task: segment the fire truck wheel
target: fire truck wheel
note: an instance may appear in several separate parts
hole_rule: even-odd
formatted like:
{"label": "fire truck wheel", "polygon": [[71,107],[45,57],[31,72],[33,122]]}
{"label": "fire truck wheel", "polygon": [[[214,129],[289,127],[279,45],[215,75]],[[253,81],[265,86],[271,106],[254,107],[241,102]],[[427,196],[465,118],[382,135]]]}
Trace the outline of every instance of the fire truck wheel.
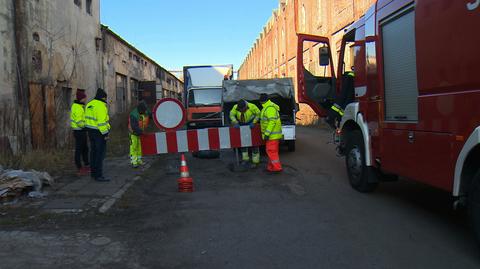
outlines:
{"label": "fire truck wheel", "polygon": [[376,188],[378,184],[378,180],[375,178],[376,174],[374,168],[366,166],[365,161],[365,150],[363,136],[360,130],[355,130],[347,134],[346,145],[345,158],[347,170],[348,175],[351,186],[356,190],[360,192],[372,192]]}
{"label": "fire truck wheel", "polygon": [[477,242],[480,243],[480,170],[479,170],[474,177],[469,191],[468,198],[468,207],[473,228],[475,234],[477,239]]}

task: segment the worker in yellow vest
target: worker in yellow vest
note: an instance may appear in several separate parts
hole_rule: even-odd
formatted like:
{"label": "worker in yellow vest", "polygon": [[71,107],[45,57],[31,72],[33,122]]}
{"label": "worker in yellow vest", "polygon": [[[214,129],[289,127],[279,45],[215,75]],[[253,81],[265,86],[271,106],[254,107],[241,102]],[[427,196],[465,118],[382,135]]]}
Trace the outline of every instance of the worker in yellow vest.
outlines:
{"label": "worker in yellow vest", "polygon": [[91,163],[91,176],[97,181],[110,181],[103,176],[103,162],[106,151],[106,143],[110,130],[108,110],[106,99],[107,99],[107,94],[104,90],[99,88],[97,90],[95,98],[86,105],[85,118],[86,127],[88,131],[91,149],[90,159]]}
{"label": "worker in yellow vest", "polygon": [[150,112],[149,112],[146,104],[142,100],[137,106],[130,114],[129,117],[128,125],[130,141],[130,152],[131,164],[133,168],[137,168],[138,166],[143,165],[142,156],[142,152],[140,136],[142,135],[144,131],[147,127],[149,123]]}
{"label": "worker in yellow vest", "polygon": [[267,172],[282,172],[282,166],[279,157],[279,141],[283,138],[281,121],[279,112],[280,110],[279,106],[269,100],[268,95],[264,93],[260,95],[260,101],[263,108],[260,114],[260,118],[262,137],[266,142],[266,152],[268,157]]}
{"label": "worker in yellow vest", "polygon": [[[260,115],[260,111],[258,107],[254,104],[248,102],[244,100],[240,100],[232,109],[230,112],[230,116],[231,124],[238,129],[240,125],[249,125],[253,129],[258,122]],[[251,147],[252,155],[252,167],[256,167],[260,162],[260,153],[258,147]],[[241,149],[242,155],[242,161],[246,163],[250,161],[249,154],[249,147],[245,147]]]}
{"label": "worker in yellow vest", "polygon": [[[75,151],[74,156],[75,164],[78,170],[77,175],[81,176],[86,175],[90,172],[88,151],[87,132],[85,128],[85,104],[87,96],[83,91],[79,90],[76,94],[76,99],[73,103],[71,107],[70,116],[70,125],[73,132],[74,137],[75,141]],[[81,164],[83,159],[83,165]]]}

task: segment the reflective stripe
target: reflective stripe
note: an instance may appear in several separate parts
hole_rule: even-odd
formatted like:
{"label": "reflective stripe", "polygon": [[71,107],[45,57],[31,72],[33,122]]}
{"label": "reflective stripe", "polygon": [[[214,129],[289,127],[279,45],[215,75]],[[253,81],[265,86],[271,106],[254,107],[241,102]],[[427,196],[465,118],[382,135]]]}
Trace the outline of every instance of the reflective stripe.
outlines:
{"label": "reflective stripe", "polygon": [[284,134],[281,132],[272,132],[268,130],[267,129],[264,133],[264,135],[265,135],[269,136],[273,134],[273,135],[278,134]]}
{"label": "reflective stripe", "polygon": [[331,106],[331,109],[338,113],[341,117],[342,116],[344,115],[344,111],[340,108],[339,109],[338,105],[335,104]]}
{"label": "reflective stripe", "polygon": [[280,163],[280,161],[278,160],[271,160],[271,163]]}
{"label": "reflective stripe", "polygon": [[84,117],[87,119],[88,119],[92,120],[97,121],[97,119],[93,117],[87,116]]}
{"label": "reflective stripe", "polygon": [[85,126],[91,129],[95,129],[98,130],[98,127],[97,126],[87,125]]}
{"label": "reflective stripe", "polygon": [[274,117],[270,118],[263,118],[260,120],[276,120],[280,118],[278,117]]}
{"label": "reflective stripe", "polygon": [[108,123],[99,123],[98,126],[104,126],[108,125]]}

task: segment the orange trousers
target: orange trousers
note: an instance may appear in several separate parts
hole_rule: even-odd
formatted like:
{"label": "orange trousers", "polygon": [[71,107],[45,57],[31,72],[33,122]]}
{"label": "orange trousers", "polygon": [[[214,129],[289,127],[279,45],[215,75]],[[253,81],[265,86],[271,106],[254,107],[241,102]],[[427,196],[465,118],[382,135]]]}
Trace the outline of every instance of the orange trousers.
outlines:
{"label": "orange trousers", "polygon": [[266,151],[268,158],[267,170],[271,172],[278,172],[282,171],[282,166],[280,162],[279,155],[279,140],[267,140],[266,143]]}

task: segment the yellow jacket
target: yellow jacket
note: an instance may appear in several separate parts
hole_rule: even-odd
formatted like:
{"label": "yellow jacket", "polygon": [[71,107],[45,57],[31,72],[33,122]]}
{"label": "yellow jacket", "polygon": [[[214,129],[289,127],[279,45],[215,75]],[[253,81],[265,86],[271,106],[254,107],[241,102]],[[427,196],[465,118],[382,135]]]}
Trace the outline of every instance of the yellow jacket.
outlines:
{"label": "yellow jacket", "polygon": [[244,122],[240,122],[242,113],[238,109],[238,105],[234,105],[234,106],[230,112],[230,119],[232,124],[238,124],[239,122],[243,124],[250,123],[256,123],[259,121],[260,111],[258,107],[254,104],[248,103],[247,101],[247,107],[248,109],[243,113],[244,115]]}
{"label": "yellow jacket", "polygon": [[280,110],[279,106],[269,100],[263,104],[262,103],[263,108],[261,112],[260,117],[262,136],[263,139],[274,140],[279,140],[283,138],[282,131],[281,121],[279,112]]}
{"label": "yellow jacket", "polygon": [[81,103],[75,100],[71,107],[70,116],[70,125],[73,130],[82,130],[85,126],[85,111],[84,104]]}
{"label": "yellow jacket", "polygon": [[91,100],[86,106],[85,113],[85,124],[87,128],[99,130],[103,135],[108,134],[110,130],[109,118],[107,105],[105,101],[96,99]]}

